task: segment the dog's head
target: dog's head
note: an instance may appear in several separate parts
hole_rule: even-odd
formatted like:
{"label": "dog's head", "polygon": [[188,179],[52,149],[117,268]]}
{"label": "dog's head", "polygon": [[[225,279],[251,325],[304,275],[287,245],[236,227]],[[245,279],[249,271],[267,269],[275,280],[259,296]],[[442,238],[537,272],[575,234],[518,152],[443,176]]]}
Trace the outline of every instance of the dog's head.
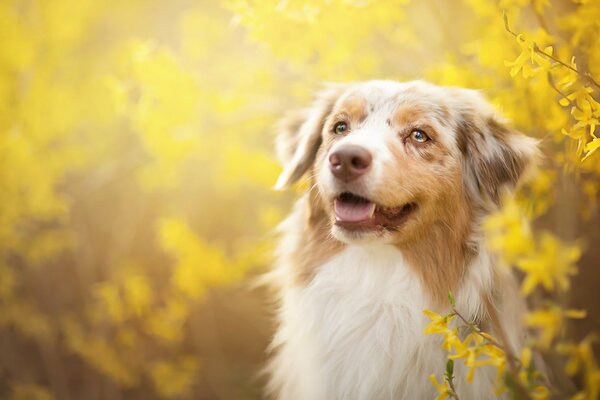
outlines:
{"label": "dog's head", "polygon": [[423,82],[368,81],[361,83],[332,86],[318,94],[311,108],[284,121],[278,143],[278,154],[285,167],[275,187],[285,188],[309,172],[316,205],[331,223],[333,237],[344,242],[377,238],[390,242],[401,242],[437,223],[451,224],[455,216],[488,211],[498,203],[503,188],[514,187],[536,153],[537,141],[509,129],[479,93],[472,90],[437,86]]}

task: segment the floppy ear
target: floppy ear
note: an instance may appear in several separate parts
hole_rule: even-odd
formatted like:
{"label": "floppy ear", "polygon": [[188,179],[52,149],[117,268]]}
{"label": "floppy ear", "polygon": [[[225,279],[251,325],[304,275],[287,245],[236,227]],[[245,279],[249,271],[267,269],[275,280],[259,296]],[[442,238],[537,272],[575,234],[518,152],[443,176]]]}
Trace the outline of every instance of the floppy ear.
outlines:
{"label": "floppy ear", "polygon": [[276,144],[277,155],[284,168],[274,188],[280,190],[287,188],[292,184],[300,179],[311,166],[315,160],[317,152],[322,142],[322,132],[325,120],[330,113],[345,85],[332,85],[323,91],[317,94],[316,98],[310,108],[287,116],[279,123],[279,132]]}
{"label": "floppy ear", "polygon": [[464,111],[459,120],[457,130],[457,143],[465,161],[465,179],[470,192],[485,205],[491,201],[494,205],[499,205],[503,190],[511,190],[515,188],[523,176],[535,166],[538,156],[538,140],[524,135],[507,127],[503,120],[492,111],[490,106],[479,96],[475,96],[481,104]]}

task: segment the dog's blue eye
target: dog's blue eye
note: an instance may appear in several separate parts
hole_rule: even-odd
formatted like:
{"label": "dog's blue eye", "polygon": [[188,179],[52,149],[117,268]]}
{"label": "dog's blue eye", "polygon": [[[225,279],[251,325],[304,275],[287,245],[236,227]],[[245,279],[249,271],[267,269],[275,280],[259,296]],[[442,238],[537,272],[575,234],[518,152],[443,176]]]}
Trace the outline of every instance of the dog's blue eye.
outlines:
{"label": "dog's blue eye", "polygon": [[343,122],[339,122],[337,123],[336,123],[333,130],[335,134],[343,134],[347,132],[348,127],[347,123]]}
{"label": "dog's blue eye", "polygon": [[419,130],[413,130],[411,133],[411,137],[416,141],[420,143],[423,143],[429,140],[429,137],[423,132]]}

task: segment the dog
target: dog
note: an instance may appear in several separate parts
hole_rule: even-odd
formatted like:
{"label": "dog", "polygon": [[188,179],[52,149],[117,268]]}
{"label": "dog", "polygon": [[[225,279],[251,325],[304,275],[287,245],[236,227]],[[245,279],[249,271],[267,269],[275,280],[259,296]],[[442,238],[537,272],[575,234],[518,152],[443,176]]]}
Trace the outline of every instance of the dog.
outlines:
{"label": "dog", "polygon": [[[449,313],[448,292],[454,293],[456,310],[494,335],[496,326],[501,326],[507,345],[518,355],[524,339],[521,317],[525,310],[516,279],[495,258],[485,245],[481,227],[483,218],[498,207],[505,192],[511,192],[532,169],[538,154],[538,141],[511,129],[478,91],[452,87],[441,87],[425,82],[371,81],[331,85],[316,95],[312,107],[283,119],[277,142],[277,153],[284,167],[275,187],[284,190],[307,174],[308,189],[296,203],[290,216],[277,228],[281,236],[271,280],[278,287],[278,328],[270,347],[274,353],[268,367],[270,396],[284,400],[384,399],[433,399],[437,394],[428,377],[434,373],[441,381],[447,357],[439,335],[423,335],[428,319],[423,313],[424,308]],[[478,368],[472,383],[466,383],[466,367],[458,360],[455,367],[456,392],[461,399],[492,399],[496,372],[493,367]]]}

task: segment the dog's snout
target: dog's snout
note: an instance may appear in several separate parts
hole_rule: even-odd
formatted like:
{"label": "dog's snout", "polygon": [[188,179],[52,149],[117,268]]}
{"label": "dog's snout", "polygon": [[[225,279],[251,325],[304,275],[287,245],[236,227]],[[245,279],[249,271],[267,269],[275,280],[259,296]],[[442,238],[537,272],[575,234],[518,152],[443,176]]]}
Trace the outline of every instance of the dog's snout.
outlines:
{"label": "dog's snout", "polygon": [[372,162],[372,156],[370,152],[364,148],[356,145],[347,145],[339,148],[330,155],[329,158],[330,169],[335,177],[347,181],[355,180],[369,170]]}

